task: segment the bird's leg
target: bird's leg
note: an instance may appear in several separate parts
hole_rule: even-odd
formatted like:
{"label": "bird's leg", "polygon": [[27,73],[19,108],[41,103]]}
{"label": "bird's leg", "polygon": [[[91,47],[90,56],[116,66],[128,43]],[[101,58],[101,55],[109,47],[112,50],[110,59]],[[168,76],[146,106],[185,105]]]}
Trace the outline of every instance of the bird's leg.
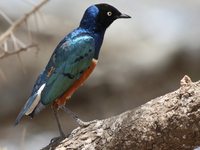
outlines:
{"label": "bird's leg", "polygon": [[59,130],[61,138],[62,137],[66,137],[65,133],[63,131],[61,123],[59,116],[58,111],[54,106],[53,108],[54,114],[56,119]]}
{"label": "bird's leg", "polygon": [[81,127],[85,127],[88,126],[92,123],[98,122],[96,121],[98,120],[88,121],[90,122],[85,122],[83,121],[70,110],[65,106],[63,105],[58,104],[60,107],[62,109],[66,112],[70,114],[70,116],[72,116],[77,122]]}

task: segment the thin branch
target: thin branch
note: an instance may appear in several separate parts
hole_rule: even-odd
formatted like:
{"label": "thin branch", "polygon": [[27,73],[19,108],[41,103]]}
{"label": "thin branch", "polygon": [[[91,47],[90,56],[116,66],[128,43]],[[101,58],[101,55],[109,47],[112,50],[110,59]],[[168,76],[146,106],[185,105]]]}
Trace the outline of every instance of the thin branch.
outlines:
{"label": "thin branch", "polygon": [[26,47],[26,44],[21,41],[20,39],[16,38],[17,43],[22,47]]}
{"label": "thin branch", "polygon": [[[38,11],[40,7],[42,7],[45,3],[49,1],[50,0],[43,0],[37,5],[32,3],[35,3],[32,1],[28,1],[28,3],[35,7],[34,8],[34,9],[23,17],[15,22],[14,22],[5,14],[0,10],[0,15],[2,15],[7,22],[11,25],[4,33],[0,35],[0,50],[4,51],[1,53],[0,54],[0,59],[2,59],[11,55],[17,55],[21,65],[23,71],[26,75],[26,72],[25,67],[21,58],[20,57],[19,53],[22,53],[20,52],[25,51],[33,47],[37,47],[38,49],[38,45],[37,44],[33,42],[33,38],[32,33],[28,24],[28,19],[31,15],[35,15],[37,11]],[[28,34],[31,44],[27,46],[24,42],[21,41],[18,37],[14,35],[14,31],[24,22],[25,22]],[[2,70],[0,68],[0,75],[3,79],[5,81],[6,79],[4,74]],[[36,24],[37,28],[38,27],[37,20],[36,16],[35,16]],[[11,50],[8,49],[12,48],[11,49]]]}
{"label": "thin branch", "polygon": [[32,6],[36,6],[37,4],[35,2],[28,0],[21,0],[28,4]]}
{"label": "thin branch", "polygon": [[5,83],[7,81],[6,77],[1,68],[0,69],[0,75],[2,78]]}
{"label": "thin branch", "polygon": [[24,126],[22,133],[20,145],[20,150],[23,150],[24,143],[27,130],[26,126],[25,128]]}
{"label": "thin branch", "polygon": [[[36,31],[39,32],[39,26],[37,17],[37,13],[34,13],[34,18],[36,25]],[[38,12],[40,12],[39,10]]]}
{"label": "thin branch", "polygon": [[[33,42],[33,37],[28,25],[27,20],[31,15],[35,15],[35,14],[39,9],[42,6],[47,2],[50,0],[43,0],[42,2],[35,6],[33,10],[20,19],[13,23],[4,13],[0,11],[0,13],[11,25],[0,37],[0,45],[1,51],[2,49],[4,53],[0,55],[0,59],[11,55],[20,53],[21,51],[25,51],[27,49],[31,47],[38,46],[34,43]],[[28,35],[30,39],[32,44],[28,46],[25,44],[19,39],[14,35],[14,30],[23,23],[25,21],[28,32]],[[11,53],[11,50],[9,50],[8,41],[11,41],[14,50]],[[23,65],[22,68],[24,68]],[[2,45],[4,46],[1,46]],[[23,48],[20,48],[21,47]],[[21,60],[20,61],[21,63]]]}
{"label": "thin branch", "polygon": [[3,33],[0,37],[0,43],[2,40],[3,42],[5,38],[9,37],[12,32],[14,32],[15,29],[19,26],[33,14],[42,6],[47,2],[50,0],[43,0],[41,3],[34,7],[34,9],[23,17],[11,25],[6,32]]}
{"label": "thin branch", "polygon": [[13,23],[13,22],[4,12],[0,10],[0,15],[3,16],[3,17],[11,26]]}
{"label": "thin branch", "polygon": [[26,69],[22,60],[18,52],[17,54],[18,58],[20,62],[22,69],[25,75],[26,75]]}
{"label": "thin branch", "polygon": [[[33,42],[33,37],[32,33],[30,29],[30,27],[27,21],[25,21],[26,26],[27,28],[28,36],[31,42],[32,40]],[[37,26],[37,21],[36,24]]]}
{"label": "thin branch", "polygon": [[1,55],[0,54],[0,59],[2,59],[11,55],[18,54],[23,51],[26,51],[30,48],[38,46],[37,44],[32,44],[26,47],[22,48],[21,48],[15,51],[11,52],[6,52]]}
{"label": "thin branch", "polygon": [[8,48],[7,39],[5,39],[4,42],[3,46],[4,44],[4,51],[7,52],[8,52]]}
{"label": "thin branch", "polygon": [[10,34],[10,36],[14,47],[14,51],[15,50],[19,49],[18,44],[16,39],[17,39],[13,33],[12,31]]}

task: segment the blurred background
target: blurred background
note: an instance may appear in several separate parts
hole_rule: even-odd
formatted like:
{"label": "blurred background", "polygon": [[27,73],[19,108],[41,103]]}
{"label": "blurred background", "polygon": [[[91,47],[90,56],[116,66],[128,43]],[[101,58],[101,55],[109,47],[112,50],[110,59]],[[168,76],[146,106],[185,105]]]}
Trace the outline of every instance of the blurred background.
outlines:
{"label": "blurred background", "polygon": [[[90,121],[96,119],[104,119],[121,113],[139,106],[152,99],[178,89],[180,81],[184,75],[188,75],[193,81],[199,80],[200,69],[200,0],[129,0],[124,1],[120,0],[113,1],[109,0],[105,2],[111,4],[122,12],[131,15],[132,19],[116,20],[106,32],[97,67],[93,73],[81,87],[73,94],[72,98],[68,100],[66,105],[78,116],[85,121]],[[6,81],[0,76],[0,148],[5,147],[9,150],[24,149],[34,150],[39,149],[47,145],[52,138],[59,135],[57,124],[50,106],[33,119],[24,116],[17,126],[13,128],[13,124],[19,112],[29,97],[36,79],[39,74],[45,67],[53,51],[62,38],[78,26],[84,12],[90,5],[103,2],[98,0],[77,1],[67,0],[51,0],[44,5],[36,15],[38,27],[37,26],[34,17],[29,19],[28,23],[34,36],[34,41],[38,43],[40,50],[33,49],[20,53],[21,59],[24,65],[26,73],[24,73],[17,55],[15,55],[0,59],[0,68],[6,77]],[[13,21],[15,21],[31,11],[34,7],[22,0],[0,0],[0,10],[6,14]],[[66,134],[69,133],[79,125],[66,113],[60,110],[60,117]],[[26,24],[22,24],[15,32],[15,35],[26,43],[30,42],[27,32]],[[4,18],[0,15],[0,34],[6,31],[10,26]],[[39,4],[40,0],[33,1]]]}

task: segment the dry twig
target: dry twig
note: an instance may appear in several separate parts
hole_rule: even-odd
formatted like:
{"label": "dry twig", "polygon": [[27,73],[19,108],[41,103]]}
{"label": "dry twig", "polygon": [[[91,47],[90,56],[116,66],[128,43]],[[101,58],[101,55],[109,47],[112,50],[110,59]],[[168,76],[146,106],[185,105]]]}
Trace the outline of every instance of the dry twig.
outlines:
{"label": "dry twig", "polygon": [[[25,68],[19,54],[20,53],[23,51],[29,50],[31,48],[36,47],[38,51],[38,49],[37,44],[33,41],[32,34],[27,23],[30,16],[35,15],[36,15],[36,13],[45,3],[49,1],[50,0],[43,0],[42,2],[37,5],[36,5],[32,3],[30,4],[34,6],[34,9],[23,17],[15,22],[11,22],[13,21],[1,11],[0,10],[0,15],[2,15],[6,21],[10,24],[10,26],[0,37],[0,50],[2,51],[0,54],[0,59],[2,59],[11,55],[17,55],[19,59],[21,65],[24,72],[25,74]],[[26,23],[26,26],[27,30],[30,40],[31,44],[27,45],[16,36],[15,36],[14,32],[22,23]],[[0,67],[0,75],[3,79],[4,81],[6,80],[5,76],[3,72]],[[38,28],[36,16],[35,18],[36,22],[36,25]]]}

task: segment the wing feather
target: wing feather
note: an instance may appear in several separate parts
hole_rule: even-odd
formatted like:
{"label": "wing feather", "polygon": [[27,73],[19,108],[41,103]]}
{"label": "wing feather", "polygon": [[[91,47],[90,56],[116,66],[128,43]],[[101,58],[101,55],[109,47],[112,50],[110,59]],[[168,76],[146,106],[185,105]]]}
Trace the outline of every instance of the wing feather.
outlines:
{"label": "wing feather", "polygon": [[82,73],[88,68],[90,67],[93,57],[94,57],[95,45],[94,39],[90,35],[84,34],[86,35],[81,35],[76,37],[72,39],[69,39],[60,46],[56,53],[52,55],[51,59],[55,59],[50,62],[54,61],[51,66],[49,64],[46,66],[54,68],[51,71],[51,73],[46,81],[46,84],[41,94],[41,102],[45,105],[46,105],[52,102],[59,97],[72,86],[74,82],[80,78]]}

